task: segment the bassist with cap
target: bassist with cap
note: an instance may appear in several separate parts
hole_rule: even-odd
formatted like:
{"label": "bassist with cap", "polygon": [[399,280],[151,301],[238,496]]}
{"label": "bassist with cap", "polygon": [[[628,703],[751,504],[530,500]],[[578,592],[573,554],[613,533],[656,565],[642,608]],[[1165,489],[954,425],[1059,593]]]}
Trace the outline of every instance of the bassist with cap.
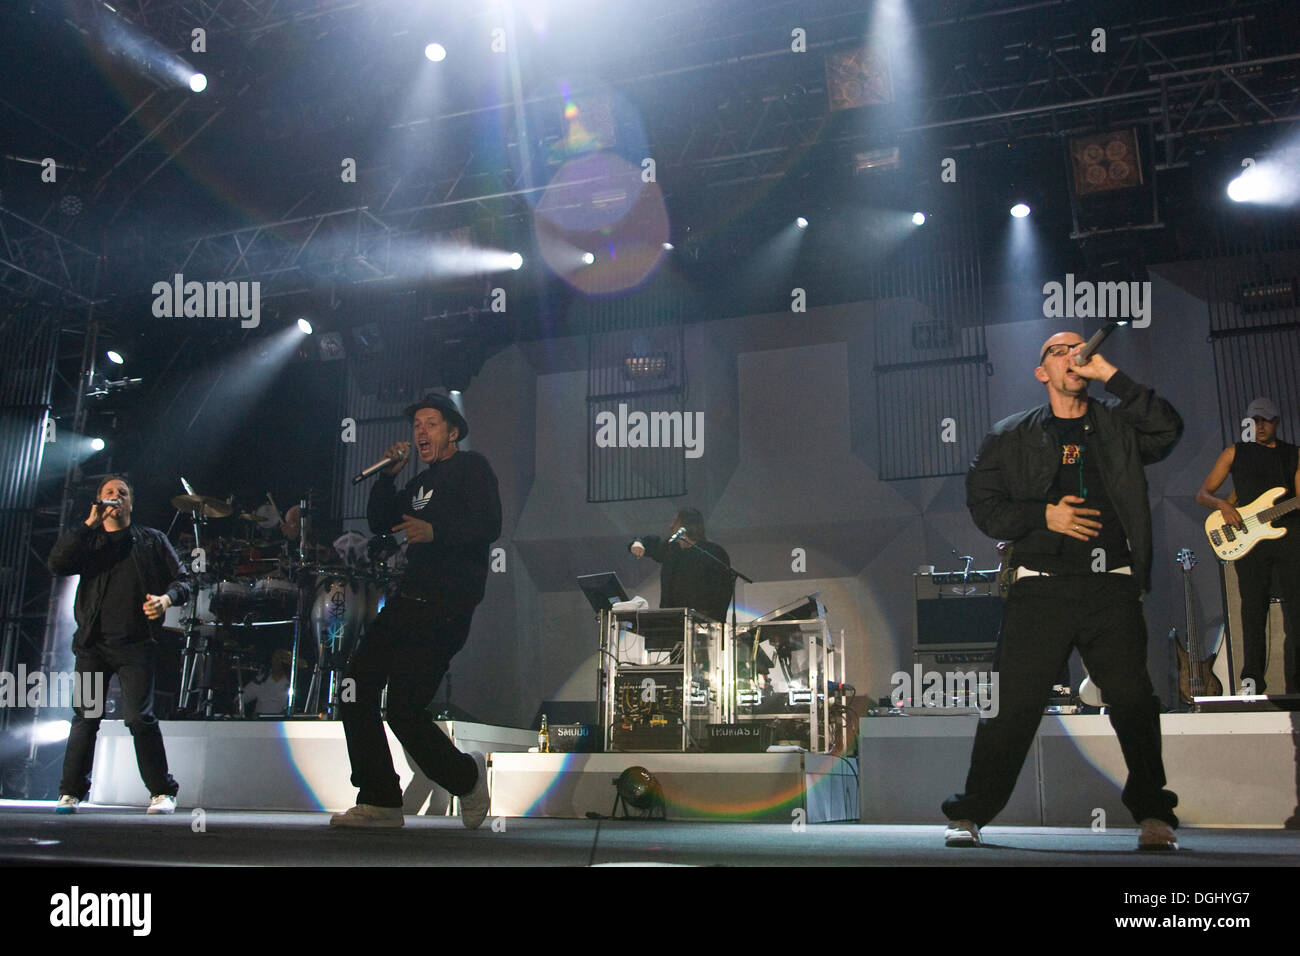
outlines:
{"label": "bassist with cap", "polygon": [[[1264,694],[1267,649],[1265,633],[1275,572],[1282,601],[1288,646],[1300,639],[1300,517],[1292,514],[1277,518],[1275,524],[1290,530],[1279,538],[1259,541],[1235,561],[1241,605],[1243,647],[1242,680],[1254,680],[1254,693]],[[1244,417],[1254,420],[1256,440],[1238,442],[1223,450],[1197,495],[1197,502],[1220,511],[1229,526],[1241,528],[1242,519],[1233,501],[1215,496],[1228,477],[1232,477],[1236,503],[1253,502],[1271,488],[1284,487],[1284,498],[1294,498],[1300,478],[1300,448],[1276,438],[1281,414],[1269,398],[1257,398],[1249,404]],[[1286,691],[1300,690],[1300,673],[1288,674]]]}

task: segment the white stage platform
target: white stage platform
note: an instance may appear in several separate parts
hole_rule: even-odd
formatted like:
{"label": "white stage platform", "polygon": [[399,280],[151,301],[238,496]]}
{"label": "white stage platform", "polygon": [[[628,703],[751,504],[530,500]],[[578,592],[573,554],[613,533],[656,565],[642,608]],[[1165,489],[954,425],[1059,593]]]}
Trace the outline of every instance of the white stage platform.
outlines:
{"label": "white stage platform", "polygon": [[[1170,788],[1180,796],[1176,812],[1184,825],[1223,827],[1280,827],[1296,814],[1300,791],[1300,714],[1298,713],[1162,714],[1163,757]],[[1009,804],[995,822],[1003,826],[1092,827],[1102,809],[1108,827],[1131,827],[1132,819],[1119,797],[1127,775],[1120,747],[1106,715],[1044,716]],[[862,718],[860,722],[861,822],[868,823],[917,824],[942,822],[941,801],[963,789],[977,722],[976,716],[917,715]]]}
{"label": "white stage platform", "polygon": [[746,754],[655,753],[559,754],[495,754],[493,760],[491,815],[513,817],[583,818],[587,813],[610,814],[615,796],[614,780],[628,767],[641,766],[660,782],[669,820],[731,820],[751,822],[819,823],[857,820],[856,761],[825,754],[794,752]]}
{"label": "white stage platform", "polygon": [[[350,766],[341,722],[316,720],[166,721],[161,724],[171,772],[180,785],[179,803],[184,807],[239,810],[344,810],[356,802],[356,790],[350,783]],[[132,738],[122,721],[104,720],[97,739],[90,803],[117,805],[147,805],[150,797],[139,776]],[[459,721],[438,721],[439,725],[462,751],[505,752],[526,750],[537,743],[537,732]],[[439,815],[448,812],[450,795],[407,761],[403,748],[385,725],[395,770],[403,787],[405,813]]]}
{"label": "white stage platform", "polygon": [[[464,722],[439,722],[460,749],[491,754],[492,816],[583,819],[588,812],[609,815],[614,799],[613,779],[630,766],[643,766],[661,781],[670,819],[817,823],[858,820],[856,762],[833,756],[795,752],[759,754],[540,754],[524,752],[536,745],[537,732]],[[180,784],[179,805],[214,810],[313,811],[346,809],[355,802],[342,724],[330,721],[163,721],[170,769]],[[122,722],[105,720],[97,744],[90,803],[106,805],[146,806],[149,797],[139,777],[132,738]],[[449,811],[450,796],[411,765],[391,732],[388,741],[404,791],[405,813],[439,815]]]}
{"label": "white stage platform", "polygon": [[[582,818],[588,813],[609,814],[614,801],[613,779],[630,766],[643,766],[662,782],[670,819],[828,822],[847,819],[880,824],[931,824],[941,821],[940,802],[963,787],[977,718],[971,716],[865,717],[861,722],[861,781],[855,791],[854,764],[836,756],[802,753],[738,754],[528,754],[537,732],[463,722],[442,722],[458,747],[492,754],[492,815],[514,817]],[[311,811],[346,809],[355,801],[342,727],[338,721],[167,721],[162,725],[172,772],[181,784],[180,805],[207,809]],[[1164,758],[1170,786],[1181,797],[1177,812],[1186,825],[1279,827],[1296,815],[1300,777],[1300,714],[1275,712],[1244,714],[1171,714],[1162,716]],[[996,822],[1008,826],[1090,827],[1103,819],[1108,827],[1132,826],[1119,796],[1126,774],[1121,752],[1106,716],[1044,717],[1010,803]],[[139,778],[131,736],[120,721],[103,721],[97,747],[91,803],[144,806],[149,798]],[[450,797],[411,766],[391,733],[389,739],[408,814],[447,813]]]}

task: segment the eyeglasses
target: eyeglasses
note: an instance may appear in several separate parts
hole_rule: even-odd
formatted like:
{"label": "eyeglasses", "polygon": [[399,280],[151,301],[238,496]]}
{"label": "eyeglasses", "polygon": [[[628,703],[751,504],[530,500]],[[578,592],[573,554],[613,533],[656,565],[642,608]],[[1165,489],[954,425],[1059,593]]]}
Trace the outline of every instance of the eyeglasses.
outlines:
{"label": "eyeglasses", "polygon": [[1068,355],[1071,350],[1086,343],[1079,342],[1077,343],[1052,345],[1047,347],[1040,357],[1040,364],[1047,356],[1056,357],[1062,357]]}

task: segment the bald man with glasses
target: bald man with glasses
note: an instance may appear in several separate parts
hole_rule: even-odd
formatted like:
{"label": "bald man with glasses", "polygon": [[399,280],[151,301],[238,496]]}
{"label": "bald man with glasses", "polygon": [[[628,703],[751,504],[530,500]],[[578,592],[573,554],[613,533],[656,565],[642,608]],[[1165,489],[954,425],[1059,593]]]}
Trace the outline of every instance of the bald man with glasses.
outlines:
{"label": "bald man with glasses", "polygon": [[[1075,647],[1104,697],[1130,773],[1122,797],[1140,828],[1138,850],[1175,850],[1176,796],[1165,788],[1158,704],[1147,670],[1147,633],[1140,599],[1150,586],[1152,531],[1144,468],[1167,457],[1183,432],[1182,419],[1169,403],[1095,353],[1083,366],[1075,362],[1085,340],[1075,332],[1053,335],[1044,344],[1033,376],[1045,387],[1048,403],[1000,421],[985,439],[967,474],[967,503],[977,527],[989,536],[1011,542],[1009,587],[997,663],[1000,699],[996,717],[979,721],[965,791],[942,804],[949,823],[944,839],[948,846],[981,846],[980,830],[1006,806],[1037,729],[1054,680]],[[1087,394],[1095,380],[1115,398],[1101,402]]]}

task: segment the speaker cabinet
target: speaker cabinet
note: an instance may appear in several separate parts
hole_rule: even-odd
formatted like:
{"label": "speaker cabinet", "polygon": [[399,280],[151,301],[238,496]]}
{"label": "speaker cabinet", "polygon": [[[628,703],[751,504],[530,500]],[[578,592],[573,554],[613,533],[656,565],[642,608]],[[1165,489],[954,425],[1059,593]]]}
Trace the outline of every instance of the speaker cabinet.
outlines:
{"label": "speaker cabinet", "polygon": [[[1275,598],[1270,606],[1266,629],[1267,664],[1265,674],[1268,694],[1299,693],[1300,688],[1286,686],[1285,674],[1294,669],[1288,667],[1287,655],[1295,653],[1294,640],[1290,649],[1286,647],[1284,622],[1281,602]],[[1233,671],[1230,691],[1225,683],[1225,693],[1240,693],[1240,676],[1244,655],[1242,639],[1241,608],[1235,562],[1224,562],[1222,566],[1227,626],[1231,648]]]}

